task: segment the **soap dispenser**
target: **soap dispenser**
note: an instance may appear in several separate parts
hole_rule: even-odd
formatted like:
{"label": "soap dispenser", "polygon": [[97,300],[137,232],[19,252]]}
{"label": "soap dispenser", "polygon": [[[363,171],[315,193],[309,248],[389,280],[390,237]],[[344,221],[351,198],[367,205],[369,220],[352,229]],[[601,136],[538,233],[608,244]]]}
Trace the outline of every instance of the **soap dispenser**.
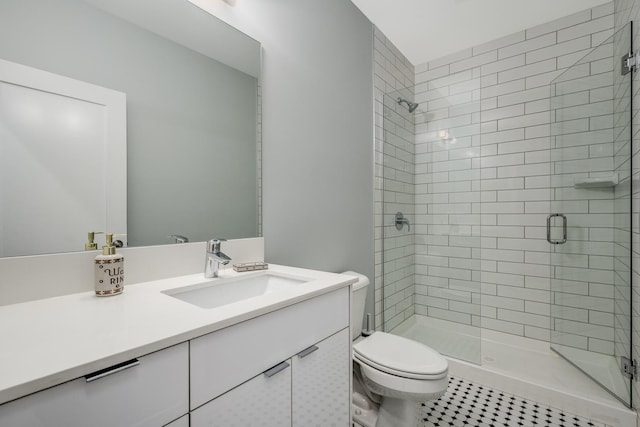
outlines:
{"label": "soap dispenser", "polygon": [[116,253],[116,248],[113,243],[114,234],[106,234],[106,246],[103,246],[102,254],[95,257],[95,292],[97,296],[111,296],[123,293],[124,283],[124,259],[123,255]]}
{"label": "soap dispenser", "polygon": [[85,245],[85,251],[90,251],[99,249],[97,244],[94,240],[96,234],[102,234],[102,232],[88,232],[88,241]]}

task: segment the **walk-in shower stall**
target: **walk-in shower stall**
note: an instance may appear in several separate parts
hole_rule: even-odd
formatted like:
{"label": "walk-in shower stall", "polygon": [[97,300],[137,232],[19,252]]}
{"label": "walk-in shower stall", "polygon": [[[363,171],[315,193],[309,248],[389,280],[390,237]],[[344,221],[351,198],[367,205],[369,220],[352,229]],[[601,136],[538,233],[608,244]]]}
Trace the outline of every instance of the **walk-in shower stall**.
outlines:
{"label": "walk-in shower stall", "polygon": [[[625,73],[621,58],[631,50],[631,23],[594,48],[574,56],[570,66],[553,57],[553,71],[523,76],[523,67],[495,69],[495,63],[453,72],[432,73],[414,86],[384,95],[382,313],[377,313],[385,330],[420,340],[451,358],[500,370],[499,361],[523,368],[542,382],[547,374],[533,355],[508,353],[527,346],[551,348],[567,369],[579,370],[627,405],[631,405],[631,385],[623,367],[631,352],[631,129],[631,75]],[[541,67],[552,60],[526,56]]]}

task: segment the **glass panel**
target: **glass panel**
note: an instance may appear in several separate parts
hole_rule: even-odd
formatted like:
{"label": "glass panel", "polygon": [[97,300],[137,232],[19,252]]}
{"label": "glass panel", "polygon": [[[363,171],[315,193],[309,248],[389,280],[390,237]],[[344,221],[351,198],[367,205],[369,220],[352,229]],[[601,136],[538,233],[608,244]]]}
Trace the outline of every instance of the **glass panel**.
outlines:
{"label": "glass panel", "polygon": [[[412,89],[408,89],[384,96],[383,125],[384,134],[383,147],[383,263],[383,329],[388,332],[404,321],[410,319],[414,313],[414,252],[414,234],[416,229],[414,179],[415,154],[414,139],[414,113],[410,113],[408,103],[413,101]],[[395,216],[399,211],[403,214],[404,220],[400,222],[402,226],[399,231],[395,225]],[[404,103],[398,105],[398,98],[406,99]]]}
{"label": "glass panel", "polygon": [[[620,371],[620,356],[630,357],[630,141],[631,75],[622,76],[620,58],[630,50],[630,30],[629,25],[595,48],[551,83],[552,137],[551,214],[559,214],[550,218],[552,284],[551,333],[552,348],[628,405],[631,405],[630,382]],[[566,218],[566,240],[563,244],[563,222]]]}
{"label": "glass panel", "polygon": [[[479,162],[480,108],[480,74],[478,68],[434,79],[406,89],[384,95],[384,133],[383,276],[383,322],[385,330],[425,343],[445,355],[479,364],[481,356],[479,319],[480,315],[480,166]],[[407,221],[395,219],[399,211]]]}

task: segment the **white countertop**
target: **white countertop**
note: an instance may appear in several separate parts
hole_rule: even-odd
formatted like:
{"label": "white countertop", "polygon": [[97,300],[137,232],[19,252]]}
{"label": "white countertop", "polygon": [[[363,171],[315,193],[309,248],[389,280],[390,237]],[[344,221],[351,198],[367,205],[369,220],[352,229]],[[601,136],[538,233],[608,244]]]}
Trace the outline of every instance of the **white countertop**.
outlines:
{"label": "white countertop", "polygon": [[227,267],[218,279],[204,279],[202,273],[126,286],[123,294],[110,297],[97,297],[91,291],[0,307],[0,404],[23,396],[85,375],[121,362],[159,350],[354,283],[355,277],[270,264],[268,271],[313,279],[290,290],[268,294],[212,309],[204,309],[162,293],[165,290],[233,277],[246,277],[260,272],[238,273]]}

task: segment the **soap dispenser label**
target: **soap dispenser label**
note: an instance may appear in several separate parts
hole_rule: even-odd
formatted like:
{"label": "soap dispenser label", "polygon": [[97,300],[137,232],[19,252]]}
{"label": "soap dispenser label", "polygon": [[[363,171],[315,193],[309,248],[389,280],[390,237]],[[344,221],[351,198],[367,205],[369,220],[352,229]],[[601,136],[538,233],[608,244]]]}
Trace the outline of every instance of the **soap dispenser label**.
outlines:
{"label": "soap dispenser label", "polygon": [[122,293],[124,286],[124,257],[120,257],[113,259],[95,259],[95,293],[99,296],[108,296]]}

